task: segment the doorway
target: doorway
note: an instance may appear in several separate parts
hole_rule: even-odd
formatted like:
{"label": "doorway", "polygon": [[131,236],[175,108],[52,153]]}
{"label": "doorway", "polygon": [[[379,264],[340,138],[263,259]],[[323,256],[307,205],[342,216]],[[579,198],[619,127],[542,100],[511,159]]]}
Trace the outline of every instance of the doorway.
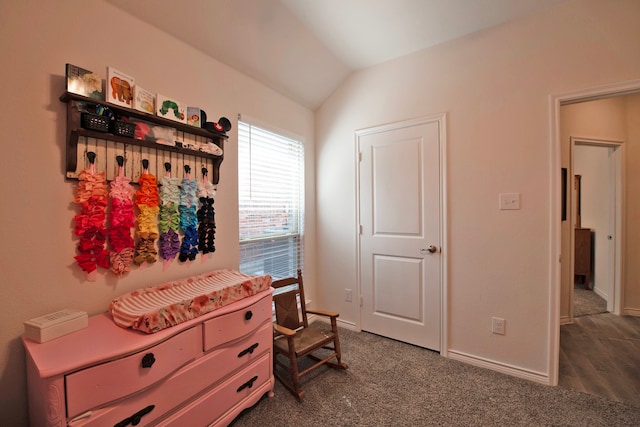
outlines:
{"label": "doorway", "polygon": [[[573,222],[572,245],[574,286],[569,294],[570,298],[570,321],[575,317],[608,311],[616,314],[620,314],[621,276],[621,226],[623,221],[622,194],[623,177],[621,173],[623,146],[623,142],[571,137],[571,157],[570,172],[574,178],[572,192],[571,214],[569,218]],[[576,283],[576,278],[581,278],[583,283]]]}
{"label": "doorway", "polygon": [[[566,293],[573,284],[573,277],[565,277],[564,268],[571,264],[573,247],[569,248],[569,244],[565,244],[563,237],[565,227],[574,226],[567,221],[562,221],[563,203],[560,168],[569,166],[569,161],[564,159],[569,159],[569,139],[564,125],[565,115],[561,107],[590,103],[587,101],[600,101],[620,98],[627,95],[632,96],[636,99],[640,90],[640,80],[627,82],[550,96],[552,141],[551,146],[551,165],[559,172],[551,174],[552,194],[551,233],[553,237],[552,249],[549,253],[550,257],[551,280],[550,285],[551,289],[549,333],[549,385],[558,385],[560,345],[560,324],[567,323],[563,313],[569,312],[565,302],[569,299]],[[591,114],[582,118],[589,126],[589,132],[569,133],[595,136],[599,136],[600,127],[593,124],[603,119],[598,115]],[[620,249],[618,260],[624,257],[625,242],[623,242],[626,231],[624,223],[616,224],[616,231],[621,237],[617,244]],[[620,267],[619,287],[614,290],[622,303],[625,269]],[[625,308],[624,313],[636,311],[632,308]],[[625,170],[619,172],[625,177]],[[625,193],[623,188],[620,197]]]}
{"label": "doorway", "polygon": [[437,351],[442,350],[443,286],[443,249],[444,245],[443,226],[443,188],[444,116],[437,116],[370,128],[356,132],[356,139],[359,162],[357,168],[357,205],[359,226],[358,247],[360,310],[360,329]]}

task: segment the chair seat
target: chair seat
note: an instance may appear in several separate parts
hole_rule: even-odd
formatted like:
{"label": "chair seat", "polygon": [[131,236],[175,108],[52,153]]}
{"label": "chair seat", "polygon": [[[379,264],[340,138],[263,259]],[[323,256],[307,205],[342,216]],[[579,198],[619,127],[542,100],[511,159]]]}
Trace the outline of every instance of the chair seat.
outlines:
{"label": "chair seat", "polygon": [[[330,331],[313,327],[309,327],[297,331],[295,337],[293,338],[296,357],[300,357],[308,353],[308,352],[334,340],[334,333]],[[289,352],[288,340],[284,337],[274,340],[274,346],[281,350],[284,354]]]}

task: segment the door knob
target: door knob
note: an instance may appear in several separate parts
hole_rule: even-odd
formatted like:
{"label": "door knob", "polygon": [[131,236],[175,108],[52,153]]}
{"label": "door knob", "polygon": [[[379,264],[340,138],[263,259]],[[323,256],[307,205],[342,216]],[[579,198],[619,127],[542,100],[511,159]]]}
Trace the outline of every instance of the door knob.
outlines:
{"label": "door knob", "polygon": [[426,249],[424,248],[420,249],[421,254],[431,253],[435,253],[439,250],[438,249],[435,245],[431,245],[426,248]]}

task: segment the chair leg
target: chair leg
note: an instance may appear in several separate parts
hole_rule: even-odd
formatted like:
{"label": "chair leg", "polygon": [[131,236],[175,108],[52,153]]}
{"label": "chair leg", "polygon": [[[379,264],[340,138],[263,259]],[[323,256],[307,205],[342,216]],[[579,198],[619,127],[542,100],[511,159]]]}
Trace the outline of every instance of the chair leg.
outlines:
{"label": "chair leg", "polygon": [[[274,375],[278,378],[285,388],[291,392],[297,399],[301,400],[305,397],[305,392],[299,388],[299,371],[297,361],[294,355],[287,355],[289,360],[289,368],[285,367],[283,362],[277,363],[276,358],[278,354],[274,354]],[[278,365],[288,372],[288,378],[285,378],[283,374],[278,370]]]}
{"label": "chair leg", "polygon": [[345,363],[341,361],[341,353],[339,341],[338,337],[336,335],[335,343],[337,364],[330,364],[334,367],[341,369],[347,369],[348,367],[349,366]]}
{"label": "chair leg", "polygon": [[337,327],[337,322],[335,318],[331,319],[332,330],[334,337],[334,347],[336,355],[337,362],[337,366],[331,363],[331,366],[341,369],[346,369],[348,368],[347,364],[341,361],[341,351],[338,332]]}
{"label": "chair leg", "polygon": [[298,362],[294,354],[289,354],[290,367],[290,371],[293,383],[294,393],[299,399],[302,399],[305,393],[300,389],[299,384],[299,373]]}

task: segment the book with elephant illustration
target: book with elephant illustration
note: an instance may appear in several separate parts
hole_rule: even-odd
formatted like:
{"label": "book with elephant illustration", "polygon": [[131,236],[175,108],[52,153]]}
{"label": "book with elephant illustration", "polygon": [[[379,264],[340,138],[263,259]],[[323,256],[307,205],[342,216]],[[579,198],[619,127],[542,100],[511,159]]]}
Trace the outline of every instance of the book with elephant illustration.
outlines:
{"label": "book with elephant illustration", "polygon": [[184,104],[172,98],[170,98],[160,94],[157,94],[156,99],[156,112],[157,116],[183,123],[187,123],[186,112],[186,108]]}
{"label": "book with elephant illustration", "polygon": [[133,89],[135,81],[134,78],[115,69],[109,66],[107,69],[107,78],[105,86],[106,96],[106,101],[118,105],[130,108],[133,108]]}

